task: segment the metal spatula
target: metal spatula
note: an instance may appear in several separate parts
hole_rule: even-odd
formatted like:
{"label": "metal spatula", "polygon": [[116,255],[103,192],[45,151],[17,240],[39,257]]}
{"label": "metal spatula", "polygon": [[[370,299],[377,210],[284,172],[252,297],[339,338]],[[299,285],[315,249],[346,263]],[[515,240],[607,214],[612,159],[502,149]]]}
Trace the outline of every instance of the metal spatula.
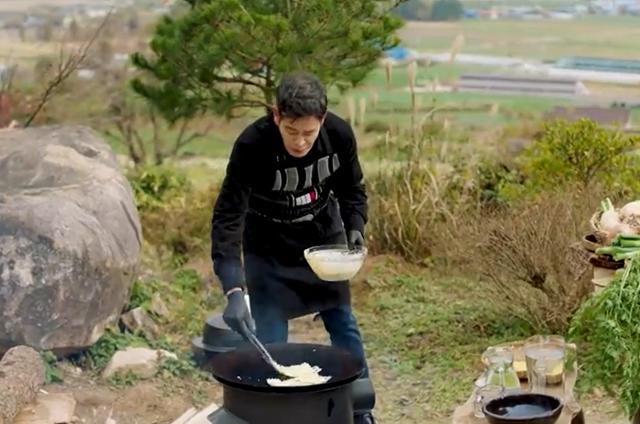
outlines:
{"label": "metal spatula", "polygon": [[280,374],[292,378],[297,376],[291,374],[287,372],[286,368],[276,362],[265,347],[259,340],[255,334],[246,326],[246,325],[242,325],[243,335],[259,352],[263,359],[271,366]]}

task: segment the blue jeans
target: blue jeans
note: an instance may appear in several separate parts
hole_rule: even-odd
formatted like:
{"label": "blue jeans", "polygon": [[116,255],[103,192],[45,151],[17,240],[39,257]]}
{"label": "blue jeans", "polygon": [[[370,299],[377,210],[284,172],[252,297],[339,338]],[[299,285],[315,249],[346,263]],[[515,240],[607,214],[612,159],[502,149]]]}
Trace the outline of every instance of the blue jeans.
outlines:
{"label": "blue jeans", "polygon": [[[349,304],[340,306],[320,312],[326,330],[329,334],[332,346],[338,347],[348,351],[363,363],[364,369],[363,378],[369,377],[369,373],[361,336],[356,319]],[[283,343],[288,341],[288,321],[279,314],[277,310],[266,305],[251,301],[251,312],[256,324],[256,333],[261,342],[265,344],[272,343]]]}

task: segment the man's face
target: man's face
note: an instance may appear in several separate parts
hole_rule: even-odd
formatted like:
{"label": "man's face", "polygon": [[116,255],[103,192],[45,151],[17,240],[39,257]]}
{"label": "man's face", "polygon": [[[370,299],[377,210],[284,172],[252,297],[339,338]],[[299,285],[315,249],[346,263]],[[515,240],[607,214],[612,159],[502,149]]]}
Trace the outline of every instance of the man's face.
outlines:
{"label": "man's face", "polygon": [[316,140],[324,120],[313,116],[294,118],[281,117],[277,109],[274,109],[274,120],[280,131],[286,151],[292,156],[297,158],[301,158],[308,154]]}

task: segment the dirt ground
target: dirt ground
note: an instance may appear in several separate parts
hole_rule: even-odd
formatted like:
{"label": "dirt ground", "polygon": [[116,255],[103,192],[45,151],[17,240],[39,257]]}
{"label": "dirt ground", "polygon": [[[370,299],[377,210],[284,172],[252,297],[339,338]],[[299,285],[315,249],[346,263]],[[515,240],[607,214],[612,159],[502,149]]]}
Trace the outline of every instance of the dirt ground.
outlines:
{"label": "dirt ground", "polygon": [[[192,382],[175,379],[169,380],[155,379],[137,382],[133,386],[120,388],[114,386],[67,363],[63,363],[60,367],[63,374],[64,383],[48,385],[43,390],[52,393],[64,392],[73,394],[77,402],[76,413],[79,422],[89,424],[105,424],[109,418],[120,424],[158,424],[171,423],[192,406],[194,385],[201,392],[196,407],[201,408],[211,403],[222,404],[222,388],[218,383]],[[291,341],[321,343],[328,344],[329,340],[322,329],[322,322],[314,322],[310,317],[294,321],[291,327]]]}
{"label": "dirt ground", "polygon": [[[199,392],[196,407],[201,408],[213,402],[220,405],[222,400],[222,391],[220,385],[214,382],[193,382],[176,379],[172,380],[155,379],[137,382],[133,386],[121,388],[115,387],[66,363],[62,367],[65,383],[45,386],[47,392],[63,392],[72,393],[77,401],[76,414],[79,422],[89,424],[106,424],[110,417],[117,424],[169,424],[194,405],[194,389]],[[380,424],[400,423],[441,424],[451,423],[451,416],[439,416],[426,408],[429,402],[421,398],[421,385],[417,383],[409,385],[393,373],[389,367],[384,364],[384,358],[377,358],[369,362],[377,391],[376,417]],[[588,424],[624,424],[628,422],[618,416],[615,402],[604,397],[593,396],[587,400],[583,400]],[[291,341],[322,343],[329,343],[320,321],[314,322],[311,316],[293,321],[291,328]]]}

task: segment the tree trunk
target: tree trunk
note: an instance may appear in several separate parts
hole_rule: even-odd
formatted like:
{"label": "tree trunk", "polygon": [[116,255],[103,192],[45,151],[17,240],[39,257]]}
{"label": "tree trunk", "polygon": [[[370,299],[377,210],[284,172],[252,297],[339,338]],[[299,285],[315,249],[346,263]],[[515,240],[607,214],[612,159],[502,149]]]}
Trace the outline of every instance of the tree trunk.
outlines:
{"label": "tree trunk", "polygon": [[45,375],[45,371],[44,364],[38,352],[31,348],[26,346],[20,346],[9,349],[0,362],[0,424],[9,424],[25,406],[34,401],[40,389],[44,385]]}

